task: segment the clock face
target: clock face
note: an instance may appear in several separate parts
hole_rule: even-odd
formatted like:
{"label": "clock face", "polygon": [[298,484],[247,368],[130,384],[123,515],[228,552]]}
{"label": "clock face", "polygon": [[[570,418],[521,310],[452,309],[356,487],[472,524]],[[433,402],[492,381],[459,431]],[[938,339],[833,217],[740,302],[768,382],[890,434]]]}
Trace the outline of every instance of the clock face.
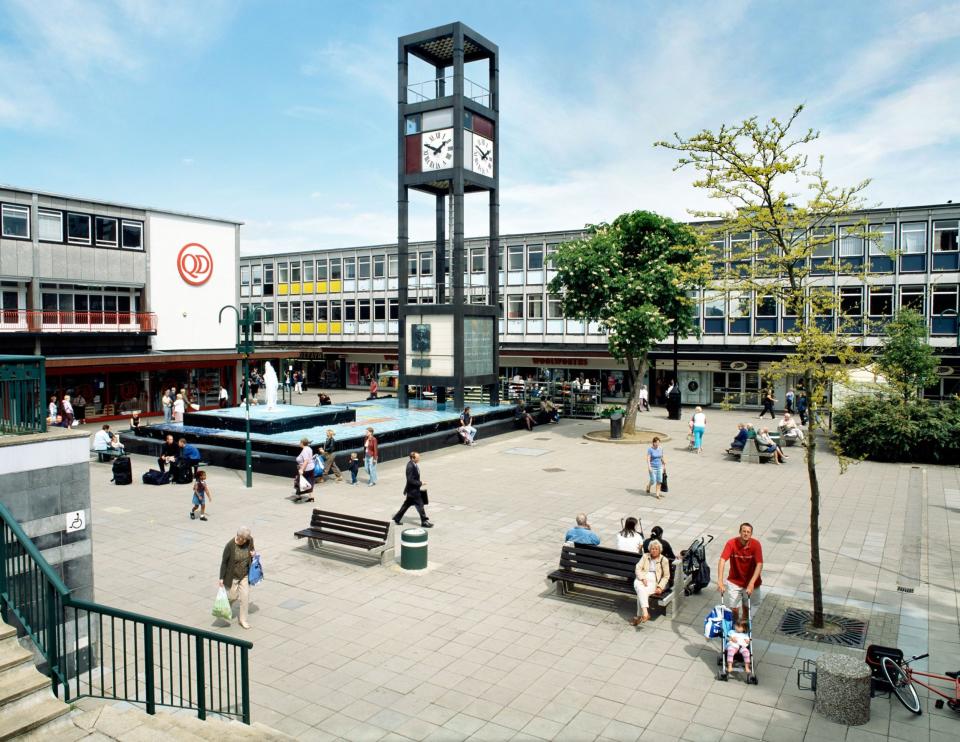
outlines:
{"label": "clock face", "polygon": [[472,157],[473,171],[481,175],[489,177],[493,177],[493,161],[494,145],[493,141],[484,137],[474,133],[473,140],[473,148]]}
{"label": "clock face", "polygon": [[447,169],[453,167],[453,128],[448,128],[424,133],[422,139],[422,171]]}

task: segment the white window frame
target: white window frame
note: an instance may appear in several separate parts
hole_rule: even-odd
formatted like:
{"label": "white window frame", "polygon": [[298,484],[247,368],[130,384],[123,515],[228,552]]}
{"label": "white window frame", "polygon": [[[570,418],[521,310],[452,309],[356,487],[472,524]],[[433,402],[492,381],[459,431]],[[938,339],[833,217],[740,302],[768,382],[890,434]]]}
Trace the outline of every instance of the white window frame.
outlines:
{"label": "white window frame", "polygon": [[[138,221],[122,220],[120,226],[119,239],[119,243],[122,249],[137,250],[143,250],[143,223]],[[136,247],[124,245],[123,233],[126,228],[132,228],[136,229],[139,235],[139,243]]]}
{"label": "white window frame", "polygon": [[10,216],[16,216],[24,219],[26,224],[26,235],[18,235],[8,234],[3,230],[2,237],[6,239],[12,239],[27,240],[31,239],[31,220],[30,207],[17,204],[6,204],[5,202],[0,210],[0,228],[2,228],[3,221],[10,213]]}
{"label": "white window frame", "polygon": [[[92,220],[90,215],[76,212],[67,212],[66,223],[67,242],[70,244],[87,245],[91,245],[93,238],[93,227]],[[71,217],[77,217],[86,219],[87,225],[87,238],[72,237],[69,230]]]}
{"label": "white window frame", "polygon": [[[839,258],[863,257],[864,253],[864,239],[856,233],[851,234],[850,231],[856,229],[855,227],[840,227],[839,250]],[[852,242],[855,251],[851,251],[849,246]]]}
{"label": "white window frame", "polygon": [[[901,222],[900,227],[900,239],[901,253],[904,255],[919,255],[927,253],[927,248],[928,226],[926,222]],[[916,233],[922,231],[916,228],[922,226],[923,242],[920,249],[916,250],[907,250],[907,244],[908,240],[905,239],[905,233]],[[911,226],[915,229],[906,229]]]}
{"label": "white window frame", "polygon": [[878,233],[882,235],[879,240],[869,239],[869,255],[875,257],[884,257],[893,258],[896,247],[896,229],[894,225],[890,224],[870,224],[868,231],[871,233]]}
{"label": "white window frame", "polygon": [[[56,210],[38,209],[38,240],[45,242],[64,243],[64,223],[63,212]],[[43,237],[40,227],[41,220],[45,218],[49,218],[56,217],[59,227],[59,237],[55,239]]]}
{"label": "white window frame", "polygon": [[[119,244],[120,238],[120,220],[115,217],[101,216],[95,216],[93,221],[94,231],[93,235],[96,245],[102,247],[112,247],[116,248]],[[107,222],[111,220],[114,224],[116,238],[113,242],[106,240],[101,240],[96,236],[97,227],[100,221]]]}
{"label": "white window frame", "polygon": [[933,241],[933,252],[938,253],[945,253],[956,252],[957,248],[950,250],[943,250],[938,247],[939,243],[938,235],[943,232],[952,231],[957,231],[960,226],[960,221],[953,219],[938,219],[933,221],[932,229]]}

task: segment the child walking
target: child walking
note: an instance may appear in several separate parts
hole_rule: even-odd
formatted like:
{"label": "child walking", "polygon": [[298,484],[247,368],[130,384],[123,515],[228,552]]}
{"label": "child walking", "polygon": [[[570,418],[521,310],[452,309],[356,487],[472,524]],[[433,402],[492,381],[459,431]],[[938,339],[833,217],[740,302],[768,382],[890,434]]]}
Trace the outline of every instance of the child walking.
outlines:
{"label": "child walking", "polygon": [[740,619],[727,634],[726,656],[727,662],[727,671],[732,673],[733,667],[733,661],[738,651],[741,655],[744,662],[744,669],[746,673],[750,673],[751,656],[749,647],[750,643],[750,637],[745,622]]}
{"label": "child walking", "polygon": [[194,484],[192,501],[193,507],[190,513],[190,518],[195,520],[197,508],[200,508],[200,520],[206,521],[205,509],[207,499],[213,500],[209,489],[206,483],[206,472],[201,470],[197,472],[196,479]]}
{"label": "child walking", "polygon": [[351,453],[350,458],[349,467],[351,474],[351,484],[356,485],[357,483],[359,467],[359,461],[358,457],[356,453]]}

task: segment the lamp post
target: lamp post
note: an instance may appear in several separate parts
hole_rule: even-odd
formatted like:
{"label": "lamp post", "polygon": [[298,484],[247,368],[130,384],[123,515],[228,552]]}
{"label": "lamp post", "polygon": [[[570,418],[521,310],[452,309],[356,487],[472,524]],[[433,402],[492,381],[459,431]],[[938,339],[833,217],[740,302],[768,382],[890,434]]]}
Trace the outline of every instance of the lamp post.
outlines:
{"label": "lamp post", "polygon": [[[222,307],[218,316],[218,323],[222,322],[222,314],[225,309],[233,309],[237,315],[237,351],[243,358],[242,383],[241,388],[245,405],[245,456],[246,488],[252,488],[252,453],[250,435],[250,407],[248,387],[249,371],[249,356],[254,352],[253,331],[253,325],[257,310],[264,310],[263,305],[257,304],[252,306],[246,305],[243,310],[243,314],[235,305],[226,305]],[[241,340],[241,330],[243,335]]]}

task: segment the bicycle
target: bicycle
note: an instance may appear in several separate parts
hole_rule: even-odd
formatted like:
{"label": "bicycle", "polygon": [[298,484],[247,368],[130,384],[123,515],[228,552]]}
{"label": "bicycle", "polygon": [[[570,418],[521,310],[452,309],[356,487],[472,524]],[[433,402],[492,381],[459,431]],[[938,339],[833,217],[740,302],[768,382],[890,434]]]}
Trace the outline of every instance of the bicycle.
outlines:
{"label": "bicycle", "polygon": [[[881,659],[881,666],[892,689],[906,709],[917,715],[922,714],[920,701],[913,682],[942,697],[934,702],[937,709],[943,708],[945,699],[949,709],[960,713],[960,671],[951,672],[941,675],[918,671],[910,667],[911,662],[928,658],[929,652],[906,660],[897,661],[887,655]],[[952,697],[940,689],[922,681],[919,677],[931,678],[954,684]]]}

